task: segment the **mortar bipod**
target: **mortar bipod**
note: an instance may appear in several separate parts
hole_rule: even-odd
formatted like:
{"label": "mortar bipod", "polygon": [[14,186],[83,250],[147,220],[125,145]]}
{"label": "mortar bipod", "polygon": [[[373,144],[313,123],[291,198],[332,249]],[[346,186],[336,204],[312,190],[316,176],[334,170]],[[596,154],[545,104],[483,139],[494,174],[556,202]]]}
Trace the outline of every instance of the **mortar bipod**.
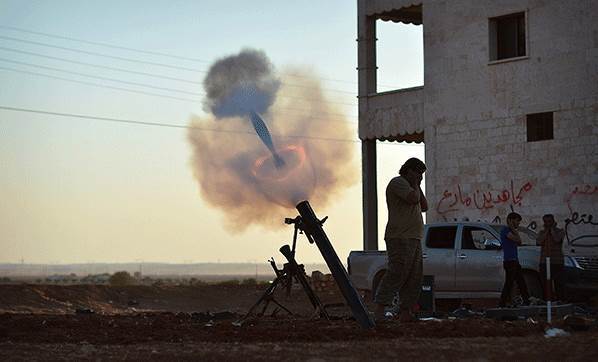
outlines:
{"label": "mortar bipod", "polygon": [[[294,315],[291,311],[280,303],[274,296],[276,291],[279,286],[286,288],[286,295],[290,295],[293,280],[296,280],[302,287],[314,309],[314,314],[322,318],[330,319],[325,307],[311,287],[306,277],[304,266],[296,262],[295,255],[298,231],[303,234],[302,221],[301,216],[298,216],[293,219],[289,218],[285,218],[285,224],[294,224],[292,248],[288,245],[283,245],[279,250],[287,260],[282,269],[278,268],[273,257],[268,261],[275,273],[276,277],[262,295],[243,317],[237,321],[233,322],[234,325],[242,325],[250,316],[254,314],[255,310],[263,304],[261,312],[255,315],[264,315],[270,303],[273,303],[291,315]],[[305,234],[311,244],[313,241],[306,232]],[[321,223],[325,222],[326,218],[324,218]]]}

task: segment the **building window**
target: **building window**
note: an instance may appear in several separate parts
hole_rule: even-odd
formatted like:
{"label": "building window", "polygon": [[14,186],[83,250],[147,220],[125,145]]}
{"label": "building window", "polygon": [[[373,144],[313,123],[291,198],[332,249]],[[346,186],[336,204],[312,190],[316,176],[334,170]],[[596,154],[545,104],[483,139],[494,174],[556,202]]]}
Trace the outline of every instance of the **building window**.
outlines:
{"label": "building window", "polygon": [[545,112],[543,113],[539,113],[531,114],[527,115],[527,141],[529,142],[547,140],[553,139],[553,112]]}
{"label": "building window", "polygon": [[489,26],[490,60],[492,61],[525,56],[526,52],[525,12],[523,12],[492,18],[489,19]]}

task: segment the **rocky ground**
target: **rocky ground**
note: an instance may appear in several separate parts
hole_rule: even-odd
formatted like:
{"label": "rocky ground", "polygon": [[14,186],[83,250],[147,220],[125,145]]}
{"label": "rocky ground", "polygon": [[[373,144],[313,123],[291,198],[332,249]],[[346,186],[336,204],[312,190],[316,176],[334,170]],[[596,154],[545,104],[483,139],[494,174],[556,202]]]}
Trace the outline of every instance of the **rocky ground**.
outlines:
{"label": "rocky ground", "polygon": [[[235,324],[263,292],[263,287],[207,285],[192,287],[140,287],[12,285],[0,287],[0,360],[76,360],[99,359],[142,360],[150,359],[167,360],[371,360],[421,359],[440,360],[468,359],[567,360],[598,360],[598,327],[592,322],[583,331],[559,319],[552,325],[568,332],[569,336],[545,338],[546,325],[538,320],[498,321],[484,318],[448,319],[402,323],[394,321],[381,322],[373,330],[364,330],[358,326],[344,307],[331,308],[332,320],[314,319],[311,306],[299,290],[294,290],[289,298],[281,292],[275,297],[295,314],[290,316],[281,311],[272,316],[271,307],[265,317],[251,318],[241,325]],[[336,292],[319,293],[325,303],[340,302],[341,298]]]}

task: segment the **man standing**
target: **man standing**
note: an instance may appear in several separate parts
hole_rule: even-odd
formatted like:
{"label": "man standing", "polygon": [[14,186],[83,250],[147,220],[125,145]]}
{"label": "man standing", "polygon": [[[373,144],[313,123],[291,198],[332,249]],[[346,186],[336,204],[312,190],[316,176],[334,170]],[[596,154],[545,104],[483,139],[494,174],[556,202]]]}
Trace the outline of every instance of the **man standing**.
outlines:
{"label": "man standing", "polygon": [[503,265],[505,272],[505,281],[501,295],[499,306],[504,308],[511,295],[511,289],[516,281],[522,297],[524,305],[529,305],[529,296],[527,288],[518,259],[518,254],[517,250],[518,246],[522,245],[522,241],[517,229],[522,219],[518,213],[512,212],[507,217],[507,226],[502,229],[500,234],[504,257],[503,258]]}
{"label": "man standing", "polygon": [[428,210],[427,201],[421,189],[421,182],[426,168],[424,163],[416,158],[410,158],[404,163],[399,172],[399,176],[392,179],[389,183],[386,190],[386,199],[388,211],[388,220],[385,232],[385,238],[388,262],[386,271],[375,294],[376,310],[375,315],[377,319],[384,317],[384,308],[392,304],[395,295],[398,291],[400,304],[400,321],[409,321],[414,319],[413,309],[418,300],[423,276],[421,240],[423,236],[423,222],[422,213]]}
{"label": "man standing", "polygon": [[[546,301],[552,296],[553,280],[556,295],[559,300],[564,300],[564,293],[562,279],[562,275],[564,260],[562,248],[563,241],[565,234],[564,230],[557,227],[553,214],[547,214],[543,216],[544,229],[537,234],[537,244],[541,246],[540,271],[540,275],[544,282],[544,296]],[[547,259],[549,257],[551,281],[547,282]]]}

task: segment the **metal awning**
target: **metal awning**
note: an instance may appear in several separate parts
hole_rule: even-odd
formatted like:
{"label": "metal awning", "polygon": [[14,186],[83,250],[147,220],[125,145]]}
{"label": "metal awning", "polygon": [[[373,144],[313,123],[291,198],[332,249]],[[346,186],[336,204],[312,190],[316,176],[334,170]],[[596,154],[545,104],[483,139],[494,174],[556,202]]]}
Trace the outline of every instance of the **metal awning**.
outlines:
{"label": "metal awning", "polygon": [[421,25],[423,20],[422,17],[422,1],[404,0],[372,0],[367,2],[366,7],[366,16],[371,16],[384,21],[402,22],[408,24]]}
{"label": "metal awning", "polygon": [[423,132],[424,128],[423,86],[393,91],[374,94],[361,99],[360,107],[359,130],[359,136],[361,140],[373,139],[389,141],[424,142]]}

